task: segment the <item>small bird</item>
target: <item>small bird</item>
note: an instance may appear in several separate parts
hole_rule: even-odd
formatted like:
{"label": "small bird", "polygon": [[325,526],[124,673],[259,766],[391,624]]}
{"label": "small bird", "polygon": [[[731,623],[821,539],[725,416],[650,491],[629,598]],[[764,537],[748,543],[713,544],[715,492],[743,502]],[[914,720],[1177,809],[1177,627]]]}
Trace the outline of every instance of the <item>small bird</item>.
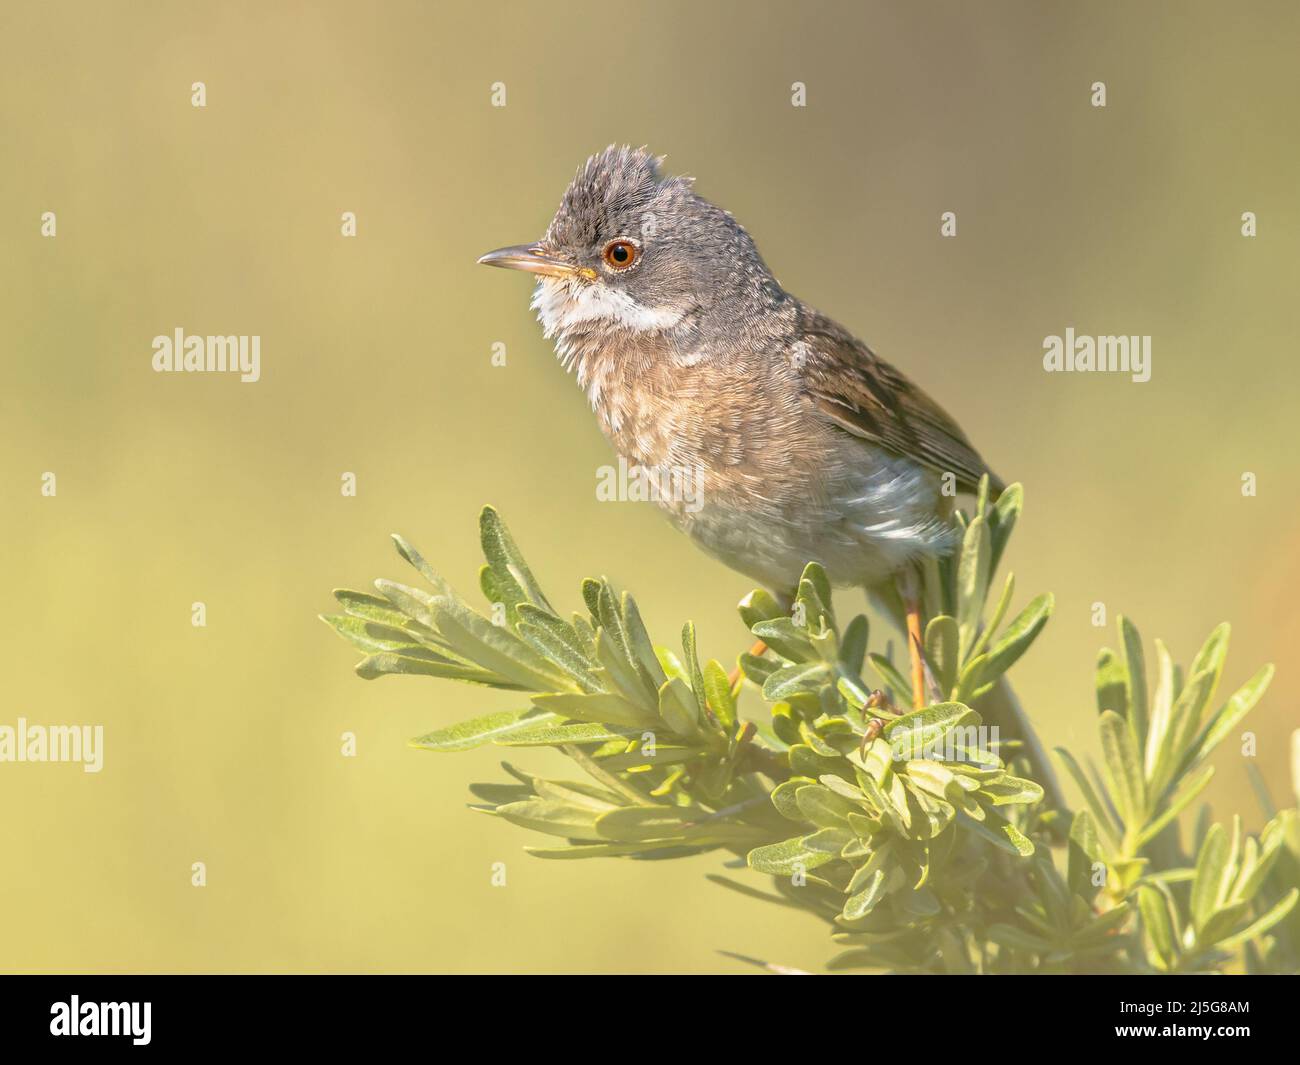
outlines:
{"label": "small bird", "polygon": [[817,560],[835,584],[874,586],[894,576],[905,606],[915,705],[925,705],[916,562],[952,551],[961,535],[949,518],[953,494],[941,491],[946,474],[955,489],[972,492],[986,474],[994,496],[1003,487],[953,420],[935,401],[836,322],[780,287],[746,230],[727,212],[696,194],[691,179],[661,174],[662,160],[641,149],[611,146],[581,166],[541,240],[488,252],[477,262],[537,275],[532,304],[565,369],[575,372],[608,439],[629,465],[657,474],[661,484],[698,486],[698,494],[662,490],[655,497],[672,521],[705,550],[788,601],[807,561]]}

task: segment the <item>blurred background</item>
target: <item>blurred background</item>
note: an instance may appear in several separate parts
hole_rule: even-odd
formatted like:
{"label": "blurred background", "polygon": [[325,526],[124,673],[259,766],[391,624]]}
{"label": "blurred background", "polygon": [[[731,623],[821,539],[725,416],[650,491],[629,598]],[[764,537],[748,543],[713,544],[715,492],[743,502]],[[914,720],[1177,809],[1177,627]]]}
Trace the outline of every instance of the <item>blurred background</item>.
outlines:
{"label": "blurred background", "polygon": [[[475,266],[478,253],[540,236],[576,166],[611,141],[648,145],[746,224],[782,283],[848,326],[953,411],[997,471],[1026,485],[1026,509],[1008,557],[1021,602],[1050,589],[1057,614],[1017,673],[1020,694],[1049,742],[1096,751],[1091,667],[1122,611],[1186,663],[1219,620],[1235,627],[1225,686],[1274,660],[1280,675],[1253,717],[1258,768],[1279,801],[1288,796],[1286,737],[1297,722],[1300,570],[1296,428],[1300,268],[1297,11],[1293,4],[1121,3],[568,3],[6,3],[0,17],[0,492],[4,673],[0,723],[103,724],[105,766],[0,764],[0,969],[7,971],[703,971],[738,968],[719,948],[815,969],[835,952],[818,924],[707,884],[718,856],[663,863],[548,863],[524,855],[525,831],[466,810],[469,782],[501,778],[494,749],[447,757],[407,749],[407,738],[516,700],[427,678],[357,679],[354,652],[317,620],[334,588],[405,575],[387,535],[400,530],[464,593],[476,591],[478,507],[497,504],[556,602],[575,609],[582,576],[603,573],[636,593],[655,639],[672,644],[686,617],[698,622],[705,654],[730,661],[748,641],[733,607],[749,583],[700,554],[647,504],[596,502],[596,468],[612,459],[581,394],[539,335],[524,278]],[[262,381],[151,371],[152,337],[175,330],[262,336]],[[1071,327],[1085,334],[1151,334],[1152,380],[1043,373],[1042,339]],[[1230,741],[1208,794],[1218,814],[1263,824],[1245,765]],[[939,237],[940,212],[957,212],[958,237]],[[357,238],[340,236],[341,212],[357,213]],[[1257,213],[1259,236],[1241,236],[1241,212]],[[548,754],[515,753],[514,760],[546,771]],[[57,212],[57,238],[40,236],[44,211]],[[1106,82],[1107,107],[1090,106],[1092,82]],[[340,756],[342,732],[357,734],[357,757]],[[208,887],[190,886],[194,861],[206,862]],[[807,84],[807,107],[790,106],[794,81]],[[206,603],[207,627],[191,626],[192,602]],[[340,495],[342,473],[357,474],[356,498]],[[194,81],[206,83],[207,107],[190,106]],[[1242,473],[1257,475],[1258,496],[1242,498]],[[496,861],[507,862],[507,887],[489,884]],[[41,497],[44,472],[57,474],[57,497]]]}

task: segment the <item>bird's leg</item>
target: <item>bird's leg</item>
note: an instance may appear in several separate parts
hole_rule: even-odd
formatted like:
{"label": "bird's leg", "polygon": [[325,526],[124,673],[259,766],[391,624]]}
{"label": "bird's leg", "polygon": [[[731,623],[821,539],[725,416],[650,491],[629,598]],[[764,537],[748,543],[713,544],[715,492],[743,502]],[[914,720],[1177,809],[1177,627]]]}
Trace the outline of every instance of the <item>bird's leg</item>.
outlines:
{"label": "bird's leg", "polygon": [[914,709],[922,709],[926,704],[926,671],[923,653],[923,641],[921,617],[920,589],[915,571],[909,566],[899,573],[896,580],[898,591],[904,607],[911,672]]}

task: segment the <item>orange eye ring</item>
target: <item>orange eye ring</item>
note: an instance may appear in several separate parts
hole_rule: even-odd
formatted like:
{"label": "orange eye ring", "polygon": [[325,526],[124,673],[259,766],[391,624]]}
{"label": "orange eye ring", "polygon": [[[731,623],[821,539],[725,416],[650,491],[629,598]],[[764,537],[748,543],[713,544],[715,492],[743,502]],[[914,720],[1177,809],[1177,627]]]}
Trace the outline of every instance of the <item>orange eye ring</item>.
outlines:
{"label": "orange eye ring", "polygon": [[617,272],[627,271],[639,261],[641,252],[639,246],[633,241],[627,238],[619,238],[609,242],[602,251],[602,259],[609,268]]}

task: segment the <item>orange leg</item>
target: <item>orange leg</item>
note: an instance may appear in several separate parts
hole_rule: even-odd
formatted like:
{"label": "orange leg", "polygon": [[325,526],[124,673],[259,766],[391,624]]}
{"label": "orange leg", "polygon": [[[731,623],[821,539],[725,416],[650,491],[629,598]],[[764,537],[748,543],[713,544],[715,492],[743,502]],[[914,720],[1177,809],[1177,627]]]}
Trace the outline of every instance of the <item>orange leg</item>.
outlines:
{"label": "orange leg", "polygon": [[921,610],[919,600],[912,598],[904,600],[911,671],[914,709],[921,709],[926,705],[925,688],[925,668],[922,651],[923,645],[921,622]]}
{"label": "orange leg", "polygon": [[898,593],[904,609],[909,658],[910,659],[914,709],[922,709],[926,704],[926,669],[923,656],[924,639],[921,617],[921,599],[920,584],[917,572],[909,566],[897,573],[895,580]]}
{"label": "orange leg", "polygon": [[[739,664],[729,672],[729,684],[734,693],[740,680],[742,671]],[[767,646],[764,641],[758,639],[749,650],[749,653],[755,657],[760,656],[766,652]]]}

